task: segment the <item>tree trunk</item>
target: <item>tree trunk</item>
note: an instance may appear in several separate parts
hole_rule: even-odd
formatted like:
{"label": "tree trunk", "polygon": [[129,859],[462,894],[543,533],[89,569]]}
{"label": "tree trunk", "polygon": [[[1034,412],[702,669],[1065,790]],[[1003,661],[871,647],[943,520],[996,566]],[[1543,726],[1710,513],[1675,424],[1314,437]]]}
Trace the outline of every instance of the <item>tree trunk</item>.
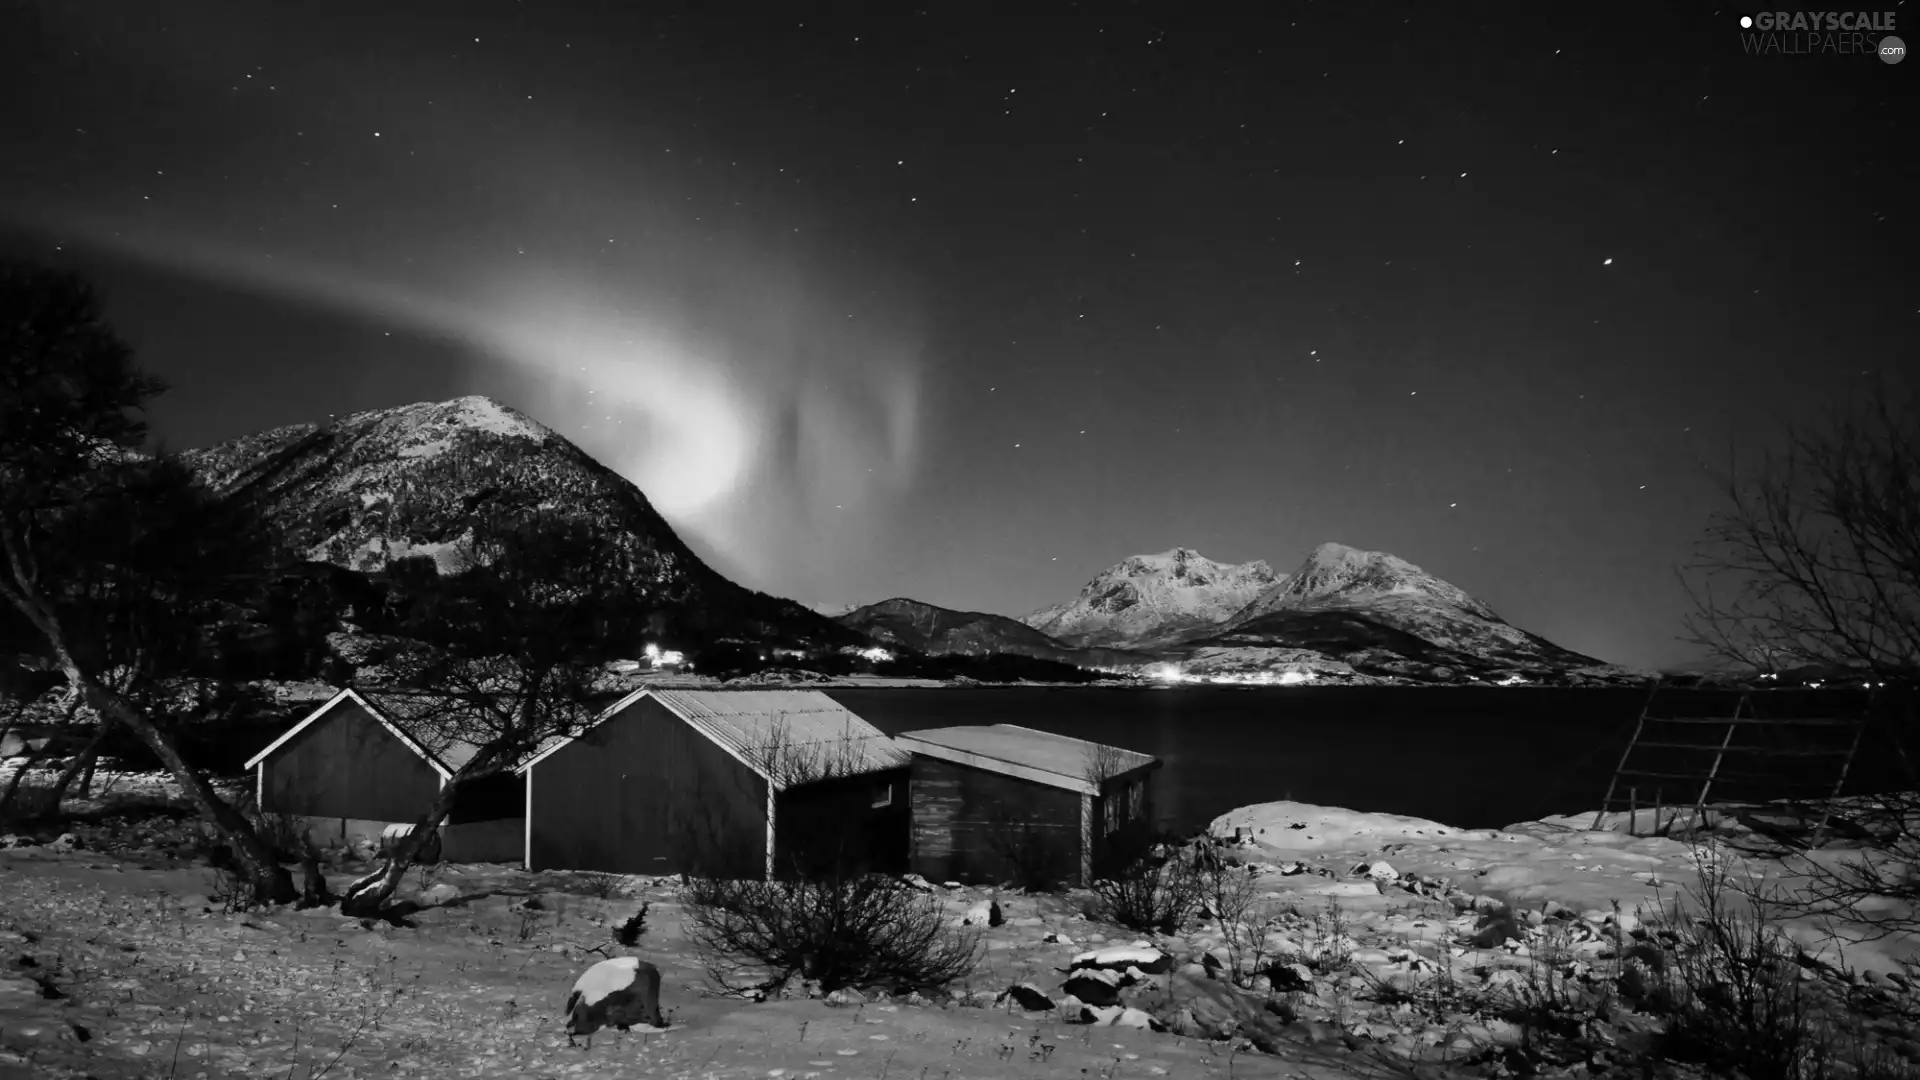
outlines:
{"label": "tree trunk", "polygon": [[406,871],[413,865],[451,811],[462,776],[457,774],[440,789],[434,801],[405,838],[395,846],[381,870],[353,883],[341,900],[341,913],[350,917],[379,917],[397,890]]}
{"label": "tree trunk", "polygon": [[73,758],[56,781],[46,800],[37,810],[37,816],[51,816],[56,815],[68,789],[83,770],[90,775],[108,726],[103,722],[98,722],[91,738],[79,755]]}
{"label": "tree trunk", "polygon": [[50,605],[24,585],[32,579],[21,571],[18,553],[7,546],[15,578],[10,582],[0,577],[0,594],[34,625],[48,643],[55,663],[81,698],[94,709],[103,728],[115,723],[123,724],[149,748],[173,776],[203,819],[215,827],[229,848],[252,889],[251,901],[258,904],[291,904],[299,896],[291,875],[245,817],[222,799],[203,776],[188,764],[171,738],[142,711],[83,671],[73,654],[58,619]]}
{"label": "tree trunk", "polygon": [[13,804],[19,788],[29,769],[37,765],[46,755],[48,749],[52,744],[50,740],[38,749],[30,748],[27,755],[9,780],[4,793],[0,793],[0,812],[3,812]]}
{"label": "tree trunk", "polygon": [[278,862],[275,852],[259,835],[248,820],[218,795],[206,778],[188,764],[172,740],[152,720],[122,698],[91,681],[75,668],[68,673],[83,689],[89,703],[103,718],[125,724],[163,763],[204,819],[210,822],[226,841],[253,889],[253,901],[262,904],[281,904],[293,902],[299,895],[288,870]]}

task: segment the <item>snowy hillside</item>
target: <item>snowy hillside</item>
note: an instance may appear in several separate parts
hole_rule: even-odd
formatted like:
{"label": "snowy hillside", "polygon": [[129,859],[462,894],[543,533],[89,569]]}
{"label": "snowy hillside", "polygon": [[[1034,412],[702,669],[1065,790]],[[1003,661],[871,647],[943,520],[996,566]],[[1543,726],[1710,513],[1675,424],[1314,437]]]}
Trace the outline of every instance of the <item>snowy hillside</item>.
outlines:
{"label": "snowy hillside", "polygon": [[1240,624],[1276,611],[1367,603],[1391,597],[1433,600],[1483,619],[1499,619],[1491,609],[1459,588],[1392,554],[1361,550],[1339,543],[1322,543],[1295,572],[1262,593],[1232,617],[1231,624]]}
{"label": "snowy hillside", "polygon": [[795,603],[751,592],[718,575],[687,548],[638,488],[551,430],[490,398],[476,396],[356,413],[319,425],[296,425],[251,435],[181,455],[216,492],[252,503],[298,557],[365,575],[380,573],[396,560],[426,555],[442,573],[457,572],[476,524],[542,518],[583,523],[611,539],[632,579],[650,586],[660,623],[690,632],[736,634],[756,639],[827,643],[864,643],[860,635]]}
{"label": "snowy hillside", "polygon": [[1131,556],[1089,580],[1075,599],[1037,610],[1020,621],[1070,645],[1128,648],[1151,647],[1194,629],[1220,625],[1281,580],[1263,560],[1231,565],[1207,559],[1191,549],[1178,547],[1159,554]]}
{"label": "snowy hillside", "polygon": [[905,598],[896,598],[855,609],[836,617],[838,621],[873,638],[876,642],[932,655],[1021,655],[1087,666],[1121,666],[1148,663],[1151,657],[1107,649],[1081,649],[1066,644],[1007,616],[949,609]]}

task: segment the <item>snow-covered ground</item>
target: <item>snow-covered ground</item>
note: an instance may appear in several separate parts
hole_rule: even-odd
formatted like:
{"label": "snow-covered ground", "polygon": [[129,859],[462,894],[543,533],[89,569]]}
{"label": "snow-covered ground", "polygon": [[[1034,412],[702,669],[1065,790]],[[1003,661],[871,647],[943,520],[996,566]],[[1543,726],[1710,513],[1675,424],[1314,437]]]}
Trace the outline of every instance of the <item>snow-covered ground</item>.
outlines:
{"label": "snow-covered ground", "polygon": [[[341,919],[336,910],[220,913],[215,873],[194,861],[200,829],[192,819],[101,818],[98,798],[71,843],[0,848],[0,1075],[42,1076],[252,1076],[330,1070],[332,1076],[1023,1077],[1383,1077],[1417,1063],[1446,1075],[1503,1075],[1500,1055],[1527,1037],[1506,1008],[1545,980],[1601,992],[1595,975],[1617,961],[1628,934],[1696,883],[1699,846],[1618,832],[1623,817],[1574,816],[1471,831],[1416,818],[1276,801],[1218,817],[1210,830],[1257,896],[1248,918],[1272,967],[1232,976],[1248,962],[1245,931],[1207,913],[1177,934],[1139,933],[1087,917],[1088,897],[915,883],[983,939],[981,968],[947,994],[780,999],[756,1003],[711,995],[670,879],[524,872],[508,866],[444,866],[409,875],[408,891],[429,904],[405,929]],[[573,979],[597,959],[630,951],[662,968],[671,1030],[655,1035],[601,1033],[589,1049],[568,1048],[557,1012]],[[1809,955],[1868,976],[1855,982],[1876,993],[1906,987],[1900,965],[1919,953],[1905,937],[1849,945],[1847,926],[1788,925]],[[632,951],[612,944],[610,930],[647,902],[647,933]],[[1570,1076],[1605,1071],[1612,1042],[1546,1070]],[[1654,1021],[1630,1009],[1612,1018],[1606,1040],[1640,1038]],[[162,778],[119,775],[107,794],[168,795]],[[1795,875],[1777,863],[1754,867],[1766,880],[1791,889]],[[351,862],[334,868],[335,890],[365,868]]]}
{"label": "snow-covered ground", "polygon": [[[1208,830],[1218,838],[1247,837],[1246,856],[1274,868],[1270,875],[1283,892],[1291,880],[1280,869],[1319,867],[1345,879],[1358,867],[1385,863],[1379,895],[1354,906],[1358,917],[1391,923],[1398,902],[1396,880],[1411,875],[1524,909],[1562,906],[1598,923],[1615,909],[1644,916],[1685,903],[1700,881],[1700,858],[1725,849],[1725,841],[1753,839],[1737,826],[1723,826],[1698,844],[1660,837],[1629,835],[1624,814],[1608,814],[1596,831],[1592,812],[1511,825],[1501,830],[1463,830],[1425,819],[1275,801],[1237,809],[1217,817]],[[1901,962],[1920,960],[1920,942],[1904,936],[1878,937],[1869,928],[1822,918],[1784,918],[1782,927],[1805,952],[1835,967],[1880,974],[1901,970]],[[1790,894],[1804,887],[1808,876],[1790,861],[1732,856],[1724,856],[1741,881]],[[1828,862],[1858,856],[1857,849],[1830,843],[1813,856]],[[1378,917],[1358,914],[1369,907]]]}

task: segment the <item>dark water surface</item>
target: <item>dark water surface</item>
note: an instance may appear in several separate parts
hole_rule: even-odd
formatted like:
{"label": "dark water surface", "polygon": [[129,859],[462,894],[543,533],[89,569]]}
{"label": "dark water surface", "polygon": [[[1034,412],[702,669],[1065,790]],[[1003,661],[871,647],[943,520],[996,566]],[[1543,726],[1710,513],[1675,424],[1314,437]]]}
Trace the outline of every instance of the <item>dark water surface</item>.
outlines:
{"label": "dark water surface", "polygon": [[[1197,828],[1237,806],[1281,799],[1419,816],[1466,828],[1498,827],[1551,814],[1596,810],[1648,696],[1643,689],[1347,687],[1109,689],[1023,687],[932,689],[832,689],[829,694],[888,734],[949,725],[1007,723],[1118,745],[1159,757],[1165,764],[1155,782],[1158,817],[1168,829]],[[1702,709],[1711,715],[1730,716],[1735,695],[1719,695]]]}

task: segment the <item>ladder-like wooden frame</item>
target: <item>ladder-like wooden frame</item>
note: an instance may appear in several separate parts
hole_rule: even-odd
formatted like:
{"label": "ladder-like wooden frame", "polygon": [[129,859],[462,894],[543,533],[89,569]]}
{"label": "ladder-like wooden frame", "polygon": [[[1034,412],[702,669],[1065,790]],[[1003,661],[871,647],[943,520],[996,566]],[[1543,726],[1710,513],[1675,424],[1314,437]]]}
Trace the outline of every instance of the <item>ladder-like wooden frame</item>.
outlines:
{"label": "ladder-like wooden frame", "polygon": [[[1627,745],[1623,751],[1591,828],[1599,830],[1607,813],[1616,809],[1616,798],[1623,778],[1665,780],[1699,787],[1691,805],[1694,823],[1705,823],[1707,802],[1729,755],[1739,754],[1765,758],[1806,757],[1841,757],[1836,779],[1824,802],[1812,837],[1816,845],[1824,834],[1860,746],[1872,709],[1872,697],[1859,715],[1851,719],[1803,717],[1761,717],[1752,713],[1753,690],[1741,693],[1731,718],[1693,716],[1661,717],[1652,713],[1662,685],[1656,683],[1650,690]],[[1744,725],[1761,725],[1773,728],[1814,727],[1849,727],[1853,729],[1846,748],[1796,749],[1734,744],[1734,736]],[[1642,748],[1714,753],[1705,774],[1645,771],[1628,768],[1635,751]],[[1720,725],[1726,728],[1717,747],[1707,744],[1646,739],[1650,725]],[[1628,833],[1638,835],[1638,787],[1627,787]],[[1655,787],[1653,835],[1661,835],[1662,789]],[[1674,803],[1674,821],[1683,804]]]}

